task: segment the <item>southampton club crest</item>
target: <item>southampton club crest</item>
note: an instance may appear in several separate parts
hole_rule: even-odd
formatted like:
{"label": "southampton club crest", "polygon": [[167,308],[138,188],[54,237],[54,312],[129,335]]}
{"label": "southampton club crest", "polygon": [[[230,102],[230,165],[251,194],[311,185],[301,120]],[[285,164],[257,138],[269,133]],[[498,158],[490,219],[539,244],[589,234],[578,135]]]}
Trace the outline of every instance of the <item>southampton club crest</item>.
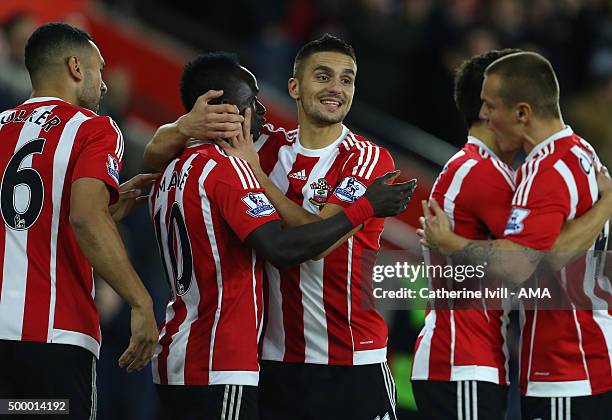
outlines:
{"label": "southampton club crest", "polygon": [[332,190],[332,186],[330,185],[325,178],[319,178],[317,181],[310,184],[310,187],[313,191],[313,197],[309,198],[309,202],[320,209],[326,204],[328,197],[328,193]]}
{"label": "southampton club crest", "polygon": [[254,193],[250,191],[247,195],[242,198],[242,200],[249,208],[246,213],[253,217],[257,217],[268,216],[272,214],[276,211],[273,205],[269,201],[265,194],[260,192]]}

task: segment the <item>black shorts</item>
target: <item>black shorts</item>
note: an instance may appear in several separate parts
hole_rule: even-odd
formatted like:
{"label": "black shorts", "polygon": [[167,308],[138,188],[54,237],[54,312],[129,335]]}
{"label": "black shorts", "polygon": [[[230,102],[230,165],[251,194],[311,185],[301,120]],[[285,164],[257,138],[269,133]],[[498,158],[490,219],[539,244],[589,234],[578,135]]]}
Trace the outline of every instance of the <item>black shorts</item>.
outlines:
{"label": "black shorts", "polygon": [[160,420],[259,420],[258,395],[257,386],[235,385],[210,385],[206,386],[188,385],[156,385],[160,399],[161,413]]}
{"label": "black shorts", "polygon": [[612,390],[607,393],[589,396],[575,397],[522,397],[521,402],[522,420],[528,420],[538,419],[545,420],[608,420],[612,418]]}
{"label": "black shorts", "polygon": [[[0,340],[0,359],[2,363],[2,369],[0,373],[0,398],[17,399],[69,399],[69,415],[28,416],[24,415],[13,416],[16,419],[21,420],[29,417],[40,418],[91,420],[96,419],[96,357],[89,351],[81,347],[72,345]],[[3,420],[10,417],[1,416]]]}
{"label": "black shorts", "polygon": [[412,384],[413,391],[419,414],[423,419],[466,420],[497,420],[504,419],[506,414],[508,387],[484,381],[456,381],[452,382],[415,380]]}
{"label": "black shorts", "polygon": [[341,420],[345,419],[358,420],[396,420],[395,409],[396,394],[394,381],[386,363],[352,366],[338,366],[262,361],[259,386],[261,420]]}

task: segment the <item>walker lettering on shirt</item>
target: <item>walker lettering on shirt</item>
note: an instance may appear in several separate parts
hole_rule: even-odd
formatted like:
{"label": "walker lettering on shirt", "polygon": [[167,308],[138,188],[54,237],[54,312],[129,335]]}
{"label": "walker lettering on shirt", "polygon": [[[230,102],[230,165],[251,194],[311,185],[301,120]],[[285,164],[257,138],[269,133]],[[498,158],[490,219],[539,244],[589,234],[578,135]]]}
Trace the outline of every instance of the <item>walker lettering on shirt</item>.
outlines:
{"label": "walker lettering on shirt", "polygon": [[60,125],[62,121],[59,117],[48,110],[37,108],[29,112],[24,109],[16,110],[13,112],[3,116],[0,120],[0,125],[5,125],[11,123],[15,123],[32,122],[42,127],[42,131],[48,132],[52,127]]}

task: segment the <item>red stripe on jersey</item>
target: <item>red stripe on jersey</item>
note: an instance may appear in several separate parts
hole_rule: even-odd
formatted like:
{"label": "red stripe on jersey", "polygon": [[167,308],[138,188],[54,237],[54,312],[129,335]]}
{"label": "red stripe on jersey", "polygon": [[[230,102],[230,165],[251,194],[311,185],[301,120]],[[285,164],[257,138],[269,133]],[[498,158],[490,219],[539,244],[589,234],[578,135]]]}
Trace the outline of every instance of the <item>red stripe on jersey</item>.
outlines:
{"label": "red stripe on jersey", "polygon": [[[285,333],[285,352],[283,361],[288,362],[301,362],[305,356],[304,319],[304,311],[302,303],[302,294],[299,287],[300,271],[300,266],[288,268],[283,270],[279,270],[280,278],[280,286],[282,297],[282,306],[283,322]],[[293,332],[289,335],[287,331]]]}
{"label": "red stripe on jersey", "polygon": [[167,366],[168,358],[174,334],[178,332],[180,326],[185,319],[187,314],[186,306],[182,299],[178,298],[172,305],[173,309],[174,315],[170,320],[166,319],[165,332],[160,338],[159,343],[162,349],[158,357],[158,371],[160,379],[160,383],[166,385],[168,384],[168,370]]}

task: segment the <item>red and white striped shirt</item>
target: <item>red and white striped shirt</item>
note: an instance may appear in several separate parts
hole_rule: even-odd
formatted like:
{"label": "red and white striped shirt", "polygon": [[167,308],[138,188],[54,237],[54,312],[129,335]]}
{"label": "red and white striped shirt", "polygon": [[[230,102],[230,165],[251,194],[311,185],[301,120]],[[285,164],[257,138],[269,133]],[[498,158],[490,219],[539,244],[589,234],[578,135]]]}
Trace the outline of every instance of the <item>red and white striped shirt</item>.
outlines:
{"label": "red and white striped shirt", "polygon": [[124,147],[121,132],[111,118],[98,116],[93,112],[56,98],[39,97],[30,99],[14,109],[0,113],[0,169],[3,173],[0,197],[3,222],[0,227],[0,339],[69,344],[83,347],[98,356],[100,344],[99,320],[93,298],[94,292],[92,268],[78,245],[69,221],[71,183],[80,178],[96,178],[105,182],[111,193],[112,203],[118,198],[118,179]]}
{"label": "red and white striped shirt", "polygon": [[[436,309],[434,301],[429,301],[424,327],[416,341],[412,380],[455,381],[474,380],[506,385],[508,381],[508,352],[506,338],[508,323],[508,311],[488,309],[486,302],[474,302],[473,309]],[[486,145],[476,138],[470,136],[466,145],[448,161],[434,184],[431,195],[443,207],[451,222],[454,232],[464,237],[475,240],[485,240],[502,237],[508,212],[515,188],[513,171],[499,159]],[[455,285],[472,289],[482,290],[483,286],[494,287],[485,279],[471,279]],[[430,255],[428,249],[423,248],[427,264],[447,265],[448,261],[440,255]],[[434,282],[440,279],[430,279],[430,289]],[[444,288],[448,288],[447,281],[443,279]]]}
{"label": "red and white striped shirt", "polygon": [[[604,286],[605,279],[598,277],[599,268],[591,253],[568,266],[555,276],[557,281],[567,286],[570,293],[580,293],[582,299],[589,299],[596,308],[608,307],[608,310],[529,310],[522,313],[522,335],[520,384],[523,395],[538,397],[569,397],[599,394],[612,390],[612,318],[608,304],[611,296],[608,288]],[[512,202],[512,211],[505,231],[506,239],[534,249],[549,250],[554,243],[565,221],[581,216],[596,202],[598,195],[595,168],[600,164],[592,147],[567,127],[536,146],[528,156],[518,172],[516,193]],[[607,226],[604,240],[599,242],[605,251],[607,240]],[[537,281],[547,281],[544,277]]]}
{"label": "red and white striped shirt", "polygon": [[[366,295],[371,297],[372,269],[384,223],[383,218],[373,218],[368,221],[362,229],[323,259],[307,261],[297,266],[280,271],[269,264],[266,265],[267,285],[265,289],[267,318],[261,353],[262,359],[289,362],[340,365],[355,365],[379,363],[386,360],[387,328],[384,320],[371,303],[364,301]],[[375,178],[394,170],[393,160],[386,150],[350,132],[345,126],[339,138],[325,148],[314,150],[304,148],[300,143],[298,131],[277,130],[268,125],[256,143],[263,169],[286,196],[313,214],[318,214],[325,204],[330,203],[346,207],[362,195]]]}
{"label": "red and white striped shirt", "polygon": [[173,294],[166,311],[166,318],[160,333],[158,346],[153,359],[153,374],[155,383],[174,385],[258,385],[258,341],[262,327],[262,285],[263,263],[256,260],[254,251],[243,243],[249,234],[264,224],[278,219],[278,215],[264,194],[249,165],[240,159],[226,155],[217,145],[207,142],[187,148],[180,157],[171,162],[153,188],[150,197],[150,208],[163,263]]}

